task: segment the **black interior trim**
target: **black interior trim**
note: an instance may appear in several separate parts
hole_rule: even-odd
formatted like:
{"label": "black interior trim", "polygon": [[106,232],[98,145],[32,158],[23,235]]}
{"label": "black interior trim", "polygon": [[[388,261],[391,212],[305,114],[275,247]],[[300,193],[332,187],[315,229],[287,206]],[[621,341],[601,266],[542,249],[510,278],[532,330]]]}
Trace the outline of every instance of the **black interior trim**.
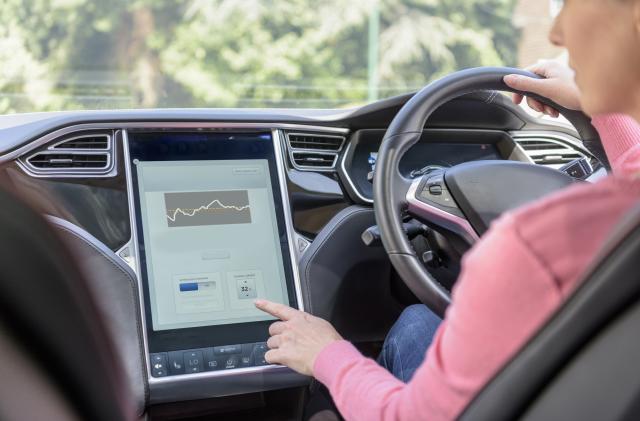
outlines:
{"label": "black interior trim", "polygon": [[603,328],[560,372],[528,408],[522,419],[529,421],[564,420],[597,420],[628,421],[640,419],[640,412],[638,406],[640,402],[640,366],[637,359],[640,354],[640,336],[637,332],[640,321],[640,302],[636,301],[634,305]]}
{"label": "black interior trim", "polygon": [[98,308],[102,314],[117,351],[116,356],[124,368],[139,417],[143,415],[149,399],[149,392],[147,366],[144,351],[142,322],[140,313],[139,294],[135,273],[116,254],[85,230],[57,217],[47,216],[47,220],[60,234],[62,238],[78,260],[80,268],[87,274],[87,282],[95,297]]}
{"label": "black interior trim", "polygon": [[361,240],[362,232],[375,224],[374,211],[370,208],[359,206],[350,206],[339,213],[328,223],[305,252],[299,264],[301,287],[307,311],[332,323],[342,336],[354,342],[370,342],[382,340],[399,314],[399,308],[394,307],[390,293],[390,278],[391,268],[383,247],[367,247]]}

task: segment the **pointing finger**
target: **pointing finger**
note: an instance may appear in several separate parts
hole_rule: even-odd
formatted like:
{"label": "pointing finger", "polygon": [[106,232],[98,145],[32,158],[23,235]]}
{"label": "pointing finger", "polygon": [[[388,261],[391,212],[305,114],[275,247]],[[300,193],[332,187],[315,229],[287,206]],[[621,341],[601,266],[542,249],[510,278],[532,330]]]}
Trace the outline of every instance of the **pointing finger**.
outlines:
{"label": "pointing finger", "polygon": [[285,321],[290,319],[299,313],[299,311],[292,308],[283,304],[271,302],[266,300],[255,300],[255,306],[259,309],[270,314],[277,318]]}

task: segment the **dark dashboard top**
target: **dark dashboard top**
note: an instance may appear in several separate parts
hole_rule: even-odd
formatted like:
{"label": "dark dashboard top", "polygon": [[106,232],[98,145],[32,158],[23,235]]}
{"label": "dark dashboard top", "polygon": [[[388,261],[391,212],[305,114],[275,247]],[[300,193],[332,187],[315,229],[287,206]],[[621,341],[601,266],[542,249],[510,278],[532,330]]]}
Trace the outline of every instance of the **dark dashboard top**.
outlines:
{"label": "dark dashboard top", "polygon": [[[284,123],[348,129],[352,131],[367,128],[387,128],[397,112],[412,95],[405,95],[380,101],[361,107],[341,110],[303,109],[154,109],[129,110],[73,111],[8,115],[0,116],[0,162],[3,157],[37,138],[66,126],[93,123],[107,123],[111,124],[143,122],[197,122],[264,123],[266,127],[271,123]],[[491,95],[486,92],[479,92],[456,99],[441,107],[431,118],[426,126],[431,128],[446,127],[494,129],[501,130],[518,130],[524,127],[538,128],[535,121],[502,95]],[[553,128],[560,131],[568,131],[563,125]]]}

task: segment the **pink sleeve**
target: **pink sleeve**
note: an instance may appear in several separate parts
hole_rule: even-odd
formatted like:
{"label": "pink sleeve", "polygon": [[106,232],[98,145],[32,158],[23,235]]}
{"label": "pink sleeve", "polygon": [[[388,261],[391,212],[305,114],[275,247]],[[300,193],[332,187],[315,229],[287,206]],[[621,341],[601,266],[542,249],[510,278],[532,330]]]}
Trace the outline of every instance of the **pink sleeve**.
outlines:
{"label": "pink sleeve", "polygon": [[462,272],[453,295],[453,302],[428,351],[425,361],[407,385],[399,381],[372,360],[364,357],[348,342],[342,341],[330,345],[320,353],[314,365],[314,376],[328,387],[337,406],[346,420],[453,420],[480,389],[541,324],[561,300],[554,281],[518,234],[510,217],[505,217],[495,224],[483,239],[464,259]]}
{"label": "pink sleeve", "polygon": [[640,137],[640,126],[632,117],[619,114],[611,114],[593,117],[592,123],[599,133],[606,153],[615,174],[621,176],[637,175],[640,171]]}

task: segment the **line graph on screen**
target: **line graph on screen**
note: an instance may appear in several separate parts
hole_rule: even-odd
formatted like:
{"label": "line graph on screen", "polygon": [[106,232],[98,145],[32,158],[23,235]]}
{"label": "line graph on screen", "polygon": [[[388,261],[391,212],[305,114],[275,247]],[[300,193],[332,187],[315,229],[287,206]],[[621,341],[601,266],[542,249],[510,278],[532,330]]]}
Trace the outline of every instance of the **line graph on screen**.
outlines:
{"label": "line graph on screen", "polygon": [[251,223],[251,209],[247,190],[234,190],[230,191],[209,191],[164,193],[166,217],[168,227],[188,227],[193,226],[216,225],[242,224]]}

